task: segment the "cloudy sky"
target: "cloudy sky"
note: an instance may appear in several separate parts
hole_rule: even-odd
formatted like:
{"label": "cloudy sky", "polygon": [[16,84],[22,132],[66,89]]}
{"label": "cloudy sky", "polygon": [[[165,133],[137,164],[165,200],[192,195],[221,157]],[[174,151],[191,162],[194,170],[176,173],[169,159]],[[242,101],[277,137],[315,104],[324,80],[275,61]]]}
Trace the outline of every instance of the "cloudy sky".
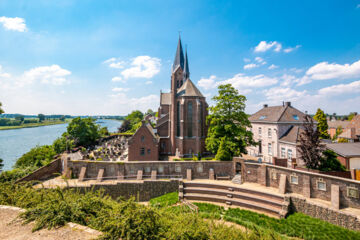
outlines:
{"label": "cloudy sky", "polygon": [[133,1],[107,0],[102,1],[48,0],[0,0],[0,99],[7,113],[39,114],[125,114],[134,109],[146,110],[158,108],[160,90],[168,91],[170,87],[171,66],[175,53],[179,30],[188,50],[191,78],[211,103],[211,98],[216,92],[216,87],[222,83],[230,83],[247,97],[247,112],[252,113],[260,109],[263,104],[278,105],[283,101],[289,101],[300,110],[313,112],[319,107],[330,113],[346,114],[352,111],[360,112],[360,0],[338,1],[211,1],[160,1]]}

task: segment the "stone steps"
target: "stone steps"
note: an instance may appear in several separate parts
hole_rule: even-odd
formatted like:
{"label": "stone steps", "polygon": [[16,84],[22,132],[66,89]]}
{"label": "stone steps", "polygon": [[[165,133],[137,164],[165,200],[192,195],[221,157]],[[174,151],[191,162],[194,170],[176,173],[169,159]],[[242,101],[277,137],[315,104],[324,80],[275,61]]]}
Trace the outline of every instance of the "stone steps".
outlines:
{"label": "stone steps", "polygon": [[232,183],[237,184],[242,184],[241,176],[242,175],[238,174],[237,175],[236,174],[232,180]]}
{"label": "stone steps", "polygon": [[288,203],[285,202],[285,198],[281,195],[262,192],[255,190],[247,189],[239,187],[228,186],[219,184],[214,184],[190,182],[184,182],[183,187],[178,190],[181,192],[183,199],[188,200],[203,201],[220,203],[229,205],[236,206],[269,214],[274,215],[278,217],[285,217],[287,213],[288,209]]}

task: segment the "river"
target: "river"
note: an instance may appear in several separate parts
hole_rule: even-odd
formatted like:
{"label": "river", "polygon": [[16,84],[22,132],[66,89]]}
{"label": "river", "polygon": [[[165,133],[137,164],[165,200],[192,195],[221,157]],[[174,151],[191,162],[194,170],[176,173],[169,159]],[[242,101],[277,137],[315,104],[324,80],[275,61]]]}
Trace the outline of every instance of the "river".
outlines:
{"label": "river", "polygon": [[[40,127],[30,128],[26,128],[7,130],[0,130],[0,158],[4,160],[4,165],[3,170],[8,170],[12,168],[15,163],[17,159],[27,152],[32,148],[38,145],[47,145],[52,144],[54,140],[62,135],[62,133],[66,131],[67,124],[60,124],[54,125]],[[103,119],[98,122],[101,126],[107,127],[110,132],[115,132],[120,125],[121,125],[121,121],[111,120],[103,120]]]}

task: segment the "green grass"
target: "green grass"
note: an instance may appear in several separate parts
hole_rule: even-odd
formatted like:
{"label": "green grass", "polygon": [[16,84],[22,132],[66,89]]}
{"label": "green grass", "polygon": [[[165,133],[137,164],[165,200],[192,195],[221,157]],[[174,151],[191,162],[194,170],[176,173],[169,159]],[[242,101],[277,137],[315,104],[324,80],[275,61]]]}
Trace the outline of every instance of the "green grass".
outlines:
{"label": "green grass", "polygon": [[150,200],[150,205],[154,207],[161,208],[171,206],[175,204],[179,201],[178,198],[178,192],[174,192],[170,193],[157,197]]}
{"label": "green grass", "polygon": [[201,217],[206,218],[217,219],[221,219],[221,217],[224,213],[225,211],[224,207],[212,204],[206,203],[194,203],[198,208],[199,213]]}
{"label": "green grass", "polygon": [[212,204],[194,203],[199,206],[199,212],[202,212],[202,216],[218,216],[223,214],[223,218],[224,220],[236,223],[246,227],[250,229],[265,230],[265,231],[270,229],[280,234],[289,236],[290,237],[296,237],[304,239],[312,239],[316,240],[325,239],[353,239],[351,240],[360,239],[360,232],[352,231],[332,224],[322,220],[311,217],[301,213],[295,213],[289,216],[285,219],[280,219],[272,218],[263,214],[260,214],[253,212],[236,208],[230,208],[224,212],[223,208]]}
{"label": "green grass", "polygon": [[46,121],[39,123],[32,123],[24,124],[17,126],[0,126],[0,130],[20,129],[21,128],[30,128],[37,127],[46,126],[50,125],[63,124],[67,122],[66,120],[64,121],[57,120],[55,121]]}

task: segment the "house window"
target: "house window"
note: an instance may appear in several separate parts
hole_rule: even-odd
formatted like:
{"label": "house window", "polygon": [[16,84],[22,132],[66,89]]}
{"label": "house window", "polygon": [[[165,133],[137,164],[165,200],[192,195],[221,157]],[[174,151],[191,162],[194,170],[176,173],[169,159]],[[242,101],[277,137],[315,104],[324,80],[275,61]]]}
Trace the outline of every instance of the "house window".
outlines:
{"label": "house window", "polygon": [[268,143],[268,154],[271,155],[272,155],[272,144],[270,143]]}
{"label": "house window", "polygon": [[140,155],[143,156],[145,155],[145,148],[140,148]]}
{"label": "house window", "polygon": [[286,152],[284,147],[282,147],[281,150],[281,158],[285,158],[286,156]]}
{"label": "house window", "polygon": [[262,131],[261,127],[259,127],[258,132],[258,133],[261,138]]}
{"label": "house window", "polygon": [[291,175],[290,178],[290,183],[293,184],[298,184],[298,176],[294,175]]}
{"label": "house window", "polygon": [[141,136],[141,142],[144,142],[145,138],[144,136]]}
{"label": "house window", "polygon": [[147,149],[147,153],[150,154],[151,153],[151,149]]}
{"label": "house window", "polygon": [[292,149],[288,149],[287,156],[288,154],[288,159],[292,159]]}
{"label": "house window", "polygon": [[188,137],[192,137],[193,135],[192,128],[193,112],[193,107],[192,102],[188,102],[187,114],[187,118],[188,122],[187,123]]}
{"label": "house window", "polygon": [[272,136],[272,132],[271,128],[268,128],[268,137],[271,138]]}
{"label": "house window", "polygon": [[177,105],[177,124],[176,122],[177,126],[177,129],[176,136],[180,136],[180,103],[178,100]]}

